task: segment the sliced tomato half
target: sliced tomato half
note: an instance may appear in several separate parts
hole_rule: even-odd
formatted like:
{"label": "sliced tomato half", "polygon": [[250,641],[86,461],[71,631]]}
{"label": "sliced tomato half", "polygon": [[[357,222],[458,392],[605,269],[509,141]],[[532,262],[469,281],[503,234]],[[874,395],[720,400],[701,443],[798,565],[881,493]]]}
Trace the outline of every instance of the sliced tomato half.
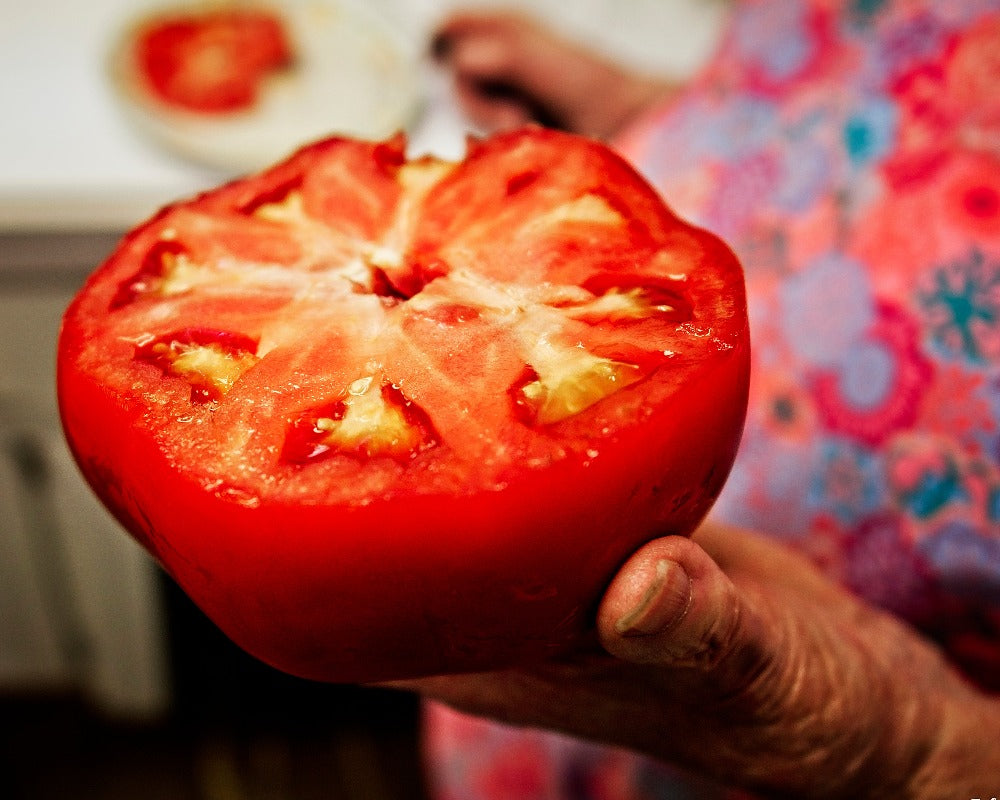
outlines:
{"label": "sliced tomato half", "polygon": [[727,476],[742,430],[747,393],[749,346],[742,272],[733,255],[720,240],[679,220],[633,170],[602,144],[553,131],[530,128],[471,143],[465,161],[407,160],[402,137],[379,143],[334,139],[314,144],[269,170],[168,208],[130,234],[89,280],[66,313],[59,350],[59,396],[66,434],[84,474],[110,509],[226,633],[255,656],[296,675],[332,681],[366,681],[518,664],[564,652],[584,638],[603,588],[627,555],[657,534],[687,534],[704,517]]}

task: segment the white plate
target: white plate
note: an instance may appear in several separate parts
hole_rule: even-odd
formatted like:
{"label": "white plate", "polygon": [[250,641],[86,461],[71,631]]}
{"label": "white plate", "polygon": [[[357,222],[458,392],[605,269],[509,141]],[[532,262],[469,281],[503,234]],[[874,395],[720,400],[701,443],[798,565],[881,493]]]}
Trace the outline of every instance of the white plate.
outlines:
{"label": "white plate", "polygon": [[[294,53],[295,66],[267,78],[253,108],[230,114],[191,114],[163,104],[146,90],[137,76],[131,52],[136,33],[148,16],[131,22],[119,37],[110,57],[110,76],[117,95],[136,127],[166,148],[189,159],[234,174],[263,168],[305,143],[334,134],[374,139],[385,138],[412,123],[422,102],[418,50],[392,24],[348,0],[288,0],[272,7],[284,20]],[[166,11],[218,7],[218,3],[173,3]]]}

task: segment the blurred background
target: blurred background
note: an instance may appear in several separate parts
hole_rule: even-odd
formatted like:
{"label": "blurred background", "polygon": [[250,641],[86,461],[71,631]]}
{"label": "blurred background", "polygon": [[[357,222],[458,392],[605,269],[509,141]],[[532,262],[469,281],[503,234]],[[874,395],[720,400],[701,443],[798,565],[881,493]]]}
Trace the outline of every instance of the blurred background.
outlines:
{"label": "blurred background", "polygon": [[[0,796],[7,798],[309,798],[420,798],[426,795],[420,770],[417,703],[410,696],[379,690],[313,684],[276,673],[239,652],[199,613],[89,495],[63,445],[54,396],[54,349],[62,311],[87,274],[107,255],[123,232],[169,201],[214,185],[254,163],[229,164],[217,156],[229,150],[225,124],[175,131],[132,107],[114,78],[120,43],[132,20],[164,4],[147,0],[0,0],[0,760]],[[435,24],[451,7],[489,4],[524,7],[572,36],[636,66],[681,78],[691,73],[711,51],[722,15],[721,0],[592,0],[491,3],[442,0],[369,0],[346,16],[348,29],[312,30],[309,57],[295,66],[329,97],[340,87],[368,86],[385,116],[378,124],[406,129],[413,150],[457,158],[470,127],[450,101],[447,79],[425,55]],[[258,167],[318,132],[371,133],[373,110],[362,119],[300,117],[288,106],[275,108],[282,137],[269,139]],[[325,46],[324,35],[381,41],[404,70],[382,73],[352,48]],[[287,0],[274,7],[346,6],[347,0]],[[199,143],[217,140],[223,145],[199,150]],[[255,137],[254,127],[231,135]]]}

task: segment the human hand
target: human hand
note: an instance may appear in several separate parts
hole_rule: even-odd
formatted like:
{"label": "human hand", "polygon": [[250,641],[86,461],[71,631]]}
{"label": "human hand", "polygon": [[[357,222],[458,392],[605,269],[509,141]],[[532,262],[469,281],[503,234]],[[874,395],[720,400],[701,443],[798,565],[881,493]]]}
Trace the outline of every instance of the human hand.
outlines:
{"label": "human hand", "polygon": [[900,621],[868,606],[831,583],[804,560],[776,544],[728,527],[704,526],[692,540],[669,536],[646,545],[625,564],[606,592],[596,619],[600,647],[527,670],[430,678],[401,684],[466,711],[506,722],[548,728],[641,751],[734,786],[803,798],[965,798],[994,796],[1000,784],[1000,702],[975,690],[957,675],[934,647]]}
{"label": "human hand", "polygon": [[473,121],[489,130],[511,129],[532,121],[601,139],[609,138],[652,103],[676,88],[667,80],[632,72],[577,44],[562,38],[524,15],[505,12],[458,12],[443,22],[433,40],[434,55],[453,72],[457,102]]}

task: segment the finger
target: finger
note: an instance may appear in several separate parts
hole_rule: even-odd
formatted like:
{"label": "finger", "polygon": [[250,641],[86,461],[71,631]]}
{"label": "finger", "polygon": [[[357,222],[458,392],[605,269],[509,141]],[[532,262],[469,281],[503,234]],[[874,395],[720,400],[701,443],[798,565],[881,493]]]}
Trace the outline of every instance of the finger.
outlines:
{"label": "finger", "polygon": [[510,43],[503,37],[471,35],[453,40],[448,57],[450,67],[458,75],[483,79],[493,79],[508,78],[516,67],[513,51]]}
{"label": "finger", "polygon": [[814,563],[773,540],[752,532],[715,522],[709,522],[702,525],[691,538],[705,550],[729,577],[748,575],[754,580],[773,586],[781,586],[800,594],[814,598],[817,603],[834,604],[843,602],[843,592],[825,576]]}
{"label": "finger", "polygon": [[[531,104],[522,100],[527,94],[516,85],[511,76],[516,67],[511,43],[504,37],[491,32],[466,32],[460,35],[455,34],[448,39],[447,60],[454,77],[454,94],[459,107],[474,122],[485,129],[496,130],[511,129],[530,121],[532,117]],[[494,91],[498,86],[511,87],[507,92]]]}
{"label": "finger", "polygon": [[439,33],[434,42],[434,50],[458,79],[481,86],[483,95],[499,95],[501,100],[513,96],[526,105],[547,105],[547,96],[565,77],[567,67],[563,65],[563,44],[539,30],[526,20],[516,17],[486,17],[460,18]]}
{"label": "finger", "polygon": [[611,654],[633,663],[696,667],[718,673],[720,689],[727,693],[726,681],[733,681],[733,692],[747,680],[748,675],[756,674],[781,651],[782,620],[772,618],[755,599],[740,591],[699,545],[684,537],[667,537],[647,544],[627,562],[606,592],[598,613],[598,631],[602,644]]}
{"label": "finger", "polygon": [[482,85],[475,81],[456,79],[455,84],[455,94],[458,105],[471,120],[482,127],[493,130],[509,130],[523,125],[533,119],[529,106],[512,97],[483,91]]}
{"label": "finger", "polygon": [[499,76],[508,77],[518,69],[521,60],[524,40],[531,35],[532,25],[527,19],[511,14],[457,14],[440,25],[431,40],[431,52],[438,61],[446,62],[449,68],[459,73],[466,72],[482,77],[491,78]]}
{"label": "finger", "polygon": [[470,36],[505,38],[514,37],[519,29],[531,27],[529,20],[515,13],[482,11],[476,12],[460,12],[453,13],[438,25],[431,42],[432,53],[439,58],[450,58],[454,43],[462,39]]}

